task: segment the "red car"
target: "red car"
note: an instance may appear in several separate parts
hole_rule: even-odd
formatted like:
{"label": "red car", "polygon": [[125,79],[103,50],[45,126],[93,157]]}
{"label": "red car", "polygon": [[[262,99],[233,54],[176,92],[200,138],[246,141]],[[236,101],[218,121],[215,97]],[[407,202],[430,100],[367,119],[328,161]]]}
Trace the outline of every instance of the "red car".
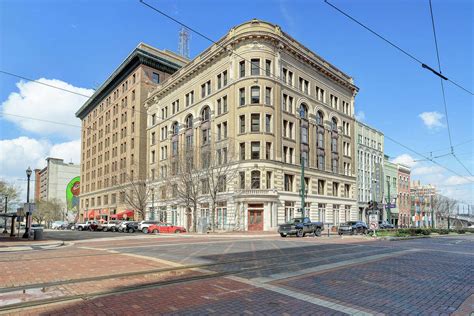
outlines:
{"label": "red car", "polygon": [[148,233],[180,233],[187,232],[185,228],[180,226],[176,226],[168,223],[161,223],[157,224],[153,224],[148,227]]}

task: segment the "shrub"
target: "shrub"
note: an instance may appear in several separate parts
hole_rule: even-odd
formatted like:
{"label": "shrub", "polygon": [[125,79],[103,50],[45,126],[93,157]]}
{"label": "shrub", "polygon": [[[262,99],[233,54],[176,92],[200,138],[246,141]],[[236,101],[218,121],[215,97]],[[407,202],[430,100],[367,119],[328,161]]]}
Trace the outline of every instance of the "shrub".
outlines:
{"label": "shrub", "polygon": [[429,229],[422,229],[421,231],[422,235],[430,235],[431,234],[431,230]]}
{"label": "shrub", "polygon": [[457,229],[457,233],[461,234],[465,234],[467,232],[463,229],[459,229],[458,231]]}
{"label": "shrub", "polygon": [[440,229],[439,228],[438,233],[444,235],[445,234],[449,234],[449,230],[447,229]]}

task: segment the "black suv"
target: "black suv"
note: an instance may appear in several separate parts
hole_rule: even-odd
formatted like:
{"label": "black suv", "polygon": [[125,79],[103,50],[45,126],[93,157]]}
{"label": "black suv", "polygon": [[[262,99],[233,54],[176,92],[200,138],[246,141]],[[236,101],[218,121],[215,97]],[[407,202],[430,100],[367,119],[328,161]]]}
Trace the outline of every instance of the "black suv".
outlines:
{"label": "black suv", "polygon": [[367,234],[368,230],[368,227],[366,223],[362,221],[350,221],[340,225],[338,229],[338,233],[339,235],[348,234],[354,235],[355,234]]}
{"label": "black suv", "polygon": [[125,231],[129,233],[133,233],[138,230],[138,228],[139,222],[133,221],[132,222],[128,222],[126,225]]}

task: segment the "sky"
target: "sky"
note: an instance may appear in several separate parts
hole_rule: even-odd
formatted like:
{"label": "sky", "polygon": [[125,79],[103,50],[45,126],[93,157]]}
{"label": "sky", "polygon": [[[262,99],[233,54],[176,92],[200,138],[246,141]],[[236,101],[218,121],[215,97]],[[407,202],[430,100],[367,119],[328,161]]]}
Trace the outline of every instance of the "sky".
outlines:
{"label": "sky", "polygon": [[[210,1],[145,0],[151,4],[216,41],[232,27],[254,18],[277,24],[295,39],[351,76],[360,90],[355,101],[356,117],[407,147],[425,155],[436,157],[450,152],[447,123],[439,77],[424,69],[417,63],[330,7],[323,0],[303,1],[294,0]],[[52,0],[1,0],[0,5],[0,70],[90,96],[141,41],[161,49],[177,51],[180,26],[143,5],[137,0],[80,0],[74,1]],[[45,166],[45,158],[51,156],[78,163],[80,155],[80,121],[73,115],[87,98],[0,73],[0,177],[25,189],[26,167],[40,168]],[[445,86],[449,123],[454,152],[468,170],[462,166],[450,155],[434,159],[441,165],[454,171],[457,175],[421,158],[415,153],[385,138],[385,152],[393,161],[408,164],[412,169],[412,179],[436,185],[443,194],[472,203],[474,199],[474,163],[473,96],[446,81]],[[330,2],[392,41],[426,64],[438,68],[428,0],[362,0],[358,1],[332,0]],[[442,71],[447,77],[474,92],[473,24],[474,2],[469,0],[432,0]],[[192,59],[209,46],[210,42],[191,32],[190,53]]]}

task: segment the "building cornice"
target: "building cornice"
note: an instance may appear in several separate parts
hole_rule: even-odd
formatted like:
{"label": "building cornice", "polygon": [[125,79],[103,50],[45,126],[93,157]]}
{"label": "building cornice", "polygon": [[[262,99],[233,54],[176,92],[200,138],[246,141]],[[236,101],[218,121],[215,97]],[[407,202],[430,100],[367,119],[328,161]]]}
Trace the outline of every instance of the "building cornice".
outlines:
{"label": "building cornice", "polygon": [[[232,55],[235,46],[245,41],[254,40],[263,40],[272,42],[273,45],[280,50],[284,50],[298,59],[310,65],[328,79],[337,83],[352,91],[353,95],[357,93],[359,89],[354,85],[351,77],[347,75],[331,64],[320,57],[285,33],[281,31],[279,26],[265,22],[253,20],[253,21],[244,23],[231,29],[226,35],[213,45],[209,47],[184,67],[175,73],[165,82],[157,87],[149,96],[144,105],[148,107],[155,103],[168,93],[174,91],[177,87],[224,54],[228,56]],[[255,23],[261,26],[257,29],[250,28],[248,31],[239,31],[239,28]]]}
{"label": "building cornice", "polygon": [[[80,108],[75,114],[78,118],[82,119],[93,109],[123,81],[132,72],[140,65],[144,65],[168,73],[174,73],[186,63],[168,53],[159,51],[145,44],[141,44],[136,48],[132,52],[108,78]],[[175,59],[176,63],[166,58],[169,57]],[[149,51],[149,50],[156,51],[156,54]]]}

